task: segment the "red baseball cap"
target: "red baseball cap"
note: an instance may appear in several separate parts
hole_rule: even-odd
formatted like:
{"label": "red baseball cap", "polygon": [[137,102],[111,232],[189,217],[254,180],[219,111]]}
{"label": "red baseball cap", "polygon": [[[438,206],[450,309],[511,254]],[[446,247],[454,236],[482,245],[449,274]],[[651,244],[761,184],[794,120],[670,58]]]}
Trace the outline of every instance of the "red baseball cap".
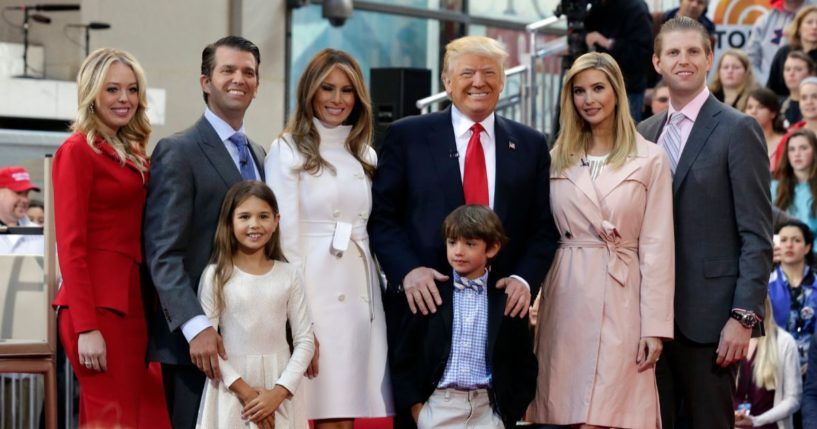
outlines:
{"label": "red baseball cap", "polygon": [[32,184],[29,174],[25,168],[17,166],[0,168],[0,188],[8,188],[15,192],[21,192],[29,190],[40,191],[40,189]]}

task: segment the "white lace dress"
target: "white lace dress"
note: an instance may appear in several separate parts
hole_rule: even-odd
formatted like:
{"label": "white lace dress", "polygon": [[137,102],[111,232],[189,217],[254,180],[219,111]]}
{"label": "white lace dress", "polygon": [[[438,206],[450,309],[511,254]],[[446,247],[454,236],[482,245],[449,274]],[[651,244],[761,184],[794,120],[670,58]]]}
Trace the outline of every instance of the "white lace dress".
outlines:
{"label": "white lace dress", "polygon": [[[297,389],[314,351],[313,334],[299,274],[293,266],[284,262],[276,261],[272,269],[264,275],[251,275],[235,267],[231,278],[224,288],[224,309],[220,317],[216,315],[214,287],[214,265],[210,265],[204,270],[199,288],[199,295],[202,306],[211,323],[221,331],[228,360],[219,359],[223,381],[207,380],[198,415],[197,428],[223,428],[246,427],[241,417],[242,406],[236,396],[227,387],[240,377],[253,388],[270,390],[279,383],[295,395],[284,401],[275,413],[275,425],[276,429],[295,428],[308,428],[303,400]],[[293,338],[294,350],[291,357],[284,328],[289,319]],[[248,427],[256,428],[251,422]]]}

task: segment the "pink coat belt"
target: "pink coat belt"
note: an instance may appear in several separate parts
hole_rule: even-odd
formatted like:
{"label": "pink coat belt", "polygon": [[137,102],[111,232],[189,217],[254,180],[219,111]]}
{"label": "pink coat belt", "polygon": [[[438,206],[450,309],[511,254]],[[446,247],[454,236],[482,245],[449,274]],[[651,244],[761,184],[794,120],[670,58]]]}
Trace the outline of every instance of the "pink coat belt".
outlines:
{"label": "pink coat belt", "polygon": [[635,256],[638,248],[637,241],[622,241],[619,236],[612,240],[563,240],[559,242],[560,247],[567,248],[607,248],[609,258],[607,268],[608,273],[622,288],[626,285],[629,268],[629,263]]}

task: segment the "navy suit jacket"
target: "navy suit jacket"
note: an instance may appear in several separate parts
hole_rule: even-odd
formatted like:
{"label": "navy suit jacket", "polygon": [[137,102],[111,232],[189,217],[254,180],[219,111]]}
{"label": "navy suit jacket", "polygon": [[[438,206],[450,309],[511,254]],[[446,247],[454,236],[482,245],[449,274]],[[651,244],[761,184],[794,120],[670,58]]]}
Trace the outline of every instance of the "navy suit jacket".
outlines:
{"label": "navy suit jacket", "polygon": [[[492,371],[491,403],[507,427],[513,427],[522,416],[535,393],[538,365],[531,342],[527,319],[523,318],[503,316],[506,299],[504,291],[496,288],[494,284],[489,284],[486,290],[488,302],[487,341],[485,345],[486,361]],[[404,338],[397,346],[392,363],[392,383],[398,411],[408,411],[413,404],[426,402],[436,388],[444,373],[451,350],[453,330],[453,299],[454,289],[450,280],[438,285],[443,302],[436,313],[426,316],[419,313],[415,315],[408,314]]]}
{"label": "navy suit jacket", "polygon": [[[390,290],[394,291],[412,269],[425,266],[446,274],[449,270],[441,228],[446,215],[465,202],[450,109],[446,111],[405,118],[392,124],[386,133],[372,187],[373,205],[368,227],[372,247],[387,278]],[[550,157],[544,136],[536,130],[496,115],[495,124],[496,148],[496,169],[494,209],[502,221],[510,240],[493,262],[490,277],[491,282],[510,275],[519,275],[529,283],[534,297],[549,268],[557,246],[558,236],[550,209],[549,192]]]}

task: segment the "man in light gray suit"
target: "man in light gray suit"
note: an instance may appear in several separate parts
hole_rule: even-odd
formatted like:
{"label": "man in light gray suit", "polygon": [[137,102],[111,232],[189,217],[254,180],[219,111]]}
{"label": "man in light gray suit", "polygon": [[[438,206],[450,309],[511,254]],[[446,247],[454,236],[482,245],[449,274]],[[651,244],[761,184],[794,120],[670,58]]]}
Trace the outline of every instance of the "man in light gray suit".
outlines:
{"label": "man in light gray suit", "polygon": [[244,132],[243,117],[257,92],[260,54],[256,45],[242,37],[229,36],[207,46],[202,53],[200,82],[207,107],[204,114],[191,128],[159,141],[152,155],[148,194],[144,220],[145,253],[151,279],[159,298],[159,303],[148,304],[149,344],[149,360],[161,362],[167,403],[174,429],[194,428],[205,376],[220,379],[217,356],[227,359],[220,336],[206,318],[197,298],[199,279],[209,259],[222,200],[230,186],[242,180],[264,180],[263,164],[265,156],[263,148],[247,139]]}
{"label": "man in light gray suit", "polygon": [[762,132],[755,120],[717,101],[706,88],[706,75],[712,64],[713,56],[708,33],[698,22],[687,17],[677,17],[665,23],[655,41],[653,64],[670,89],[670,106],[668,111],[641,122],[637,128],[643,136],[665,149],[673,171],[674,210],[676,251],[675,340],[667,343],[656,370],[664,428],[674,428],[680,410],[693,428],[734,428],[733,396],[735,389],[736,362],[745,357],[752,334],[761,335],[763,307],[771,265],[772,243],[769,163]]}

